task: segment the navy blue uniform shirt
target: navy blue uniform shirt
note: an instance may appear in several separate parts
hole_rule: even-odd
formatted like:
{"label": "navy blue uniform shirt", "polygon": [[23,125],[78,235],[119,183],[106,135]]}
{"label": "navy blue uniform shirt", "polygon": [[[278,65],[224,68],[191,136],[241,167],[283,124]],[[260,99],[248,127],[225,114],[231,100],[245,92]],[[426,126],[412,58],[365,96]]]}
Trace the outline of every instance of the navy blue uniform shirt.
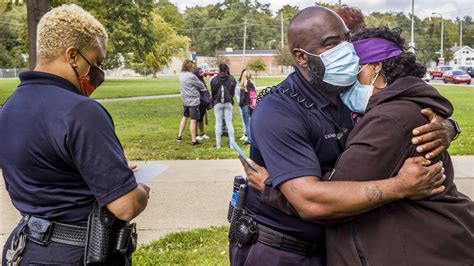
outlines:
{"label": "navy blue uniform shirt", "polygon": [[[352,129],[351,111],[338,99],[338,103],[334,104],[315,90],[304,78],[299,71],[295,71],[277,87],[292,89],[305,98],[309,104],[313,103],[319,106],[323,112],[333,120],[332,122],[327,118],[315,107],[309,109],[295,99],[279,91],[267,95],[258,104],[252,116],[251,125],[252,140],[251,157],[255,162],[266,167],[270,175],[270,181],[274,188],[289,180],[304,176],[313,176],[322,177],[325,171],[333,168],[340,153],[336,137],[337,131],[333,121],[343,128]],[[300,239],[313,242],[320,242],[325,240],[325,230],[324,226],[304,221],[294,216],[290,216],[260,201],[260,193],[251,187],[247,197],[246,206],[248,213],[259,222],[285,233],[292,235]]]}
{"label": "navy blue uniform shirt", "polygon": [[85,222],[95,201],[104,206],[132,190],[137,186],[133,173],[129,168],[121,145],[114,131],[113,121],[108,113],[99,103],[80,94],[74,85],[61,77],[47,73],[30,71],[20,74],[21,83],[0,111],[0,166],[3,172],[5,183],[13,204],[21,213],[65,223]]}

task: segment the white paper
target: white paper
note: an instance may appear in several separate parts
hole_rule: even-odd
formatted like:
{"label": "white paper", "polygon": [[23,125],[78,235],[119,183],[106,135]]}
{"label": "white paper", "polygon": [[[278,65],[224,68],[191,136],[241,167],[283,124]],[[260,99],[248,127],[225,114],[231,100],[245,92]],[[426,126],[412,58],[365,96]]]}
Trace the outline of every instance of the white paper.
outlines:
{"label": "white paper", "polygon": [[138,168],[138,170],[134,172],[134,176],[135,176],[137,182],[142,183],[148,183],[152,180],[160,175],[168,168],[167,166],[152,162],[150,162]]}

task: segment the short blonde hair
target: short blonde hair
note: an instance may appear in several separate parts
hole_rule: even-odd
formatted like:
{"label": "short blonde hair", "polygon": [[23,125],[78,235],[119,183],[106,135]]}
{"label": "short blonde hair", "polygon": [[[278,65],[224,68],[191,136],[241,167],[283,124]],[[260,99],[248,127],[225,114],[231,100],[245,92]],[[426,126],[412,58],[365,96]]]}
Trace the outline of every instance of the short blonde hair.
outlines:
{"label": "short blonde hair", "polygon": [[105,29],[103,25],[89,13],[80,7],[74,4],[62,5],[51,10],[44,15],[39,22],[37,32],[37,54],[38,58],[49,60],[55,59],[61,53],[69,47],[75,47],[84,53],[93,48],[101,46],[105,47],[108,37]]}

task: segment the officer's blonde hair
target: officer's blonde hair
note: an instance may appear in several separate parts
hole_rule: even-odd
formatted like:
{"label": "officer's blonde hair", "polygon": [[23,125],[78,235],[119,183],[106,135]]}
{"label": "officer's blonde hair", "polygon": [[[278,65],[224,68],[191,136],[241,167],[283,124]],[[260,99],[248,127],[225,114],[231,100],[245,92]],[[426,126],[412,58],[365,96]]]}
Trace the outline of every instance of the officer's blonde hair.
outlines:
{"label": "officer's blonde hair", "polygon": [[89,13],[80,7],[74,4],[62,5],[51,10],[44,15],[39,22],[37,30],[37,54],[38,58],[47,61],[55,59],[69,47],[76,47],[81,53],[85,53],[91,49],[101,46],[105,48],[108,36],[103,25]]}

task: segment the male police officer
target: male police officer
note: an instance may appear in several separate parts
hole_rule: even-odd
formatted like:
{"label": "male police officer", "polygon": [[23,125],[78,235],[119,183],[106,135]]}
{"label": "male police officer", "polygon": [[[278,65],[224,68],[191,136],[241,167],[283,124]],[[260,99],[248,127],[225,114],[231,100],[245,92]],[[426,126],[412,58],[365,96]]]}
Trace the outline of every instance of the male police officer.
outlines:
{"label": "male police officer", "polygon": [[[130,221],[144,210],[148,200],[149,188],[143,184],[138,184],[126,161],[122,147],[114,131],[113,121],[107,111],[99,103],[87,97],[103,82],[104,74],[99,67],[106,54],[107,34],[104,27],[91,15],[76,5],[64,5],[53,9],[44,15],[38,25],[37,53],[38,58],[35,70],[20,74],[21,83],[0,111],[0,166],[3,170],[6,186],[14,206],[22,213],[23,219],[7,240],[2,259],[2,265],[54,265],[84,265],[86,241],[96,249],[104,247],[104,252],[90,254],[90,261],[100,261],[115,265],[130,265],[129,256],[131,252],[125,244],[118,253],[110,252],[113,239],[101,239],[103,233],[110,230],[114,220]],[[94,216],[87,227],[88,218],[96,204],[101,207],[101,212]],[[102,222],[105,227],[98,229]]]}
{"label": "male police officer", "polygon": [[[297,70],[280,84],[278,89],[263,99],[254,112],[252,122],[253,144],[251,154],[253,159],[260,165],[265,165],[270,174],[269,184],[278,188],[304,218],[306,208],[320,208],[320,218],[333,218],[334,210],[338,210],[348,216],[369,210],[399,197],[400,191],[405,191],[407,196],[429,196],[443,191],[441,185],[444,180],[441,164],[426,168],[408,161],[395,178],[376,182],[345,183],[341,182],[319,182],[321,176],[333,167],[344,145],[344,137],[352,128],[351,112],[339,99],[339,93],[349,88],[355,81],[358,69],[358,59],[351,44],[347,42],[349,38],[349,32],[343,22],[334,12],[322,7],[311,7],[302,11],[294,17],[289,26],[288,35],[289,44]],[[255,240],[241,246],[230,244],[230,259],[232,265],[325,265],[325,231],[324,226],[306,222],[294,216],[290,216],[260,201],[260,193],[251,187],[247,196],[246,207],[247,215],[257,223],[258,232]],[[309,198],[318,200],[317,204],[306,204]]]}

